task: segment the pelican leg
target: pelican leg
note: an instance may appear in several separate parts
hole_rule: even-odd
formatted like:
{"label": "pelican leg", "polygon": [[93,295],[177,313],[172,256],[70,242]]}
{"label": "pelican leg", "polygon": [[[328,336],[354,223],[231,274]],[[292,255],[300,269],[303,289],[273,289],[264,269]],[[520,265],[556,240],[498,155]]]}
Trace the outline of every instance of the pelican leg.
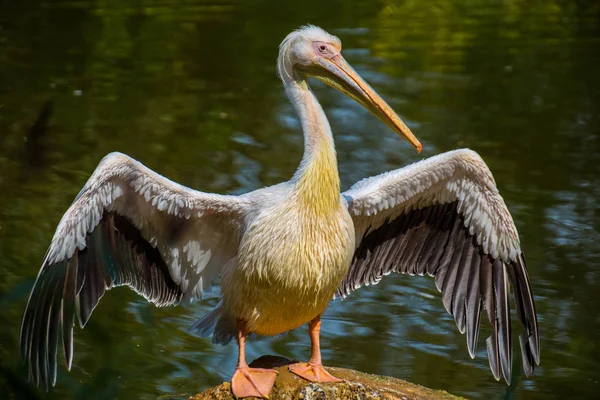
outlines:
{"label": "pelican leg", "polygon": [[245,354],[246,332],[242,327],[242,323],[238,323],[238,329],[237,338],[239,350],[238,357],[238,363],[234,374],[231,381],[233,395],[237,398],[254,397],[268,398],[270,392],[277,376],[278,372],[272,369],[250,368],[246,361]]}
{"label": "pelican leg", "polygon": [[325,370],[321,362],[320,341],[320,324],[321,326],[320,316],[318,316],[309,323],[309,332],[311,340],[311,356],[308,363],[297,363],[289,366],[289,370],[293,373],[303,378],[312,382],[318,382],[322,383],[327,382],[341,382],[342,380],[335,377]]}

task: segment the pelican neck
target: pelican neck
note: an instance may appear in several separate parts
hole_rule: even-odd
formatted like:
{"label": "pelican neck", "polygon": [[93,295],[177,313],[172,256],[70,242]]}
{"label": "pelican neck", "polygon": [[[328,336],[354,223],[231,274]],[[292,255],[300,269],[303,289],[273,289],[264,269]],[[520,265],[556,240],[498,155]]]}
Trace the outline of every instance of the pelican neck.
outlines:
{"label": "pelican neck", "polygon": [[300,119],[304,136],[304,154],[301,162],[292,180],[295,184],[296,191],[300,198],[308,202],[307,206],[325,212],[339,207],[340,182],[337,164],[337,160],[331,128],[328,120],[318,101],[310,89],[306,80],[296,80],[286,83],[285,87],[287,95],[294,107]]}

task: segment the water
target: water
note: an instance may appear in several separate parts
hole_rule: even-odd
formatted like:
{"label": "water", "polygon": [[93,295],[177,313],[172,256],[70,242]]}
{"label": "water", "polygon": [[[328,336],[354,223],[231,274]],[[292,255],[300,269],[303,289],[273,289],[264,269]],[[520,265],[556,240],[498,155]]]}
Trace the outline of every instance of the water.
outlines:
{"label": "water", "polygon": [[[542,363],[533,379],[524,379],[516,356],[513,386],[495,382],[487,366],[483,341],[489,330],[483,330],[477,359],[469,359],[465,342],[444,310],[432,279],[392,275],[375,287],[363,288],[344,302],[334,302],[326,313],[322,334],[325,364],[398,377],[472,398],[592,398],[600,389],[600,261],[600,7],[594,1],[391,1],[255,1],[133,0],[64,1],[0,0],[0,343],[0,398],[95,399],[130,398],[153,399],[163,394],[191,394],[230,378],[237,354],[234,346],[220,347],[185,333],[192,321],[215,305],[216,295],[186,307],[156,309],[123,287],[106,294],[85,330],[76,330],[74,367],[69,374],[60,362],[57,386],[47,394],[30,385],[17,351],[19,325],[27,296],[58,221],[103,155],[111,151],[123,151],[172,179],[200,190],[236,194],[289,179],[301,157],[302,145],[298,122],[275,75],[276,46],[291,29],[308,22],[322,26],[341,37],[346,58],[388,100],[425,144],[421,156],[358,105],[316,82],[313,87],[333,124],[344,188],[361,178],[403,166],[418,159],[463,146],[477,150],[488,163],[517,224],[527,258],[539,313]],[[306,360],[309,354],[307,333],[302,328],[283,336],[259,340],[249,346],[249,358],[268,353]]]}

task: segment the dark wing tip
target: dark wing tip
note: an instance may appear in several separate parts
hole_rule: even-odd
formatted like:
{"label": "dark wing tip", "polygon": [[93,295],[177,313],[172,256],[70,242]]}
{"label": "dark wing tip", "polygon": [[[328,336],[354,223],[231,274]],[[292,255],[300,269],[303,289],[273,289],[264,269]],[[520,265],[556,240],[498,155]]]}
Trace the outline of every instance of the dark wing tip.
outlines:
{"label": "dark wing tip", "polygon": [[496,313],[496,317],[498,320],[498,337],[500,358],[503,376],[506,382],[510,384],[512,373],[512,347],[511,324],[508,284],[506,273],[506,266],[501,260],[496,260],[493,265],[493,283],[495,299]]}
{"label": "dark wing tip", "polygon": [[22,321],[20,336],[20,343],[21,355],[28,365],[30,380],[38,385],[43,385],[47,390],[56,383],[57,357],[58,339],[61,320],[61,302],[64,283],[64,271],[67,263],[62,262],[50,266],[45,264],[33,287]]}
{"label": "dark wing tip", "polygon": [[487,348],[488,358],[491,372],[496,380],[499,381],[501,377],[500,374],[500,369],[499,354],[498,343],[497,338],[495,332],[486,339],[486,344]]}
{"label": "dark wing tip", "polygon": [[126,285],[134,288],[148,300],[161,306],[179,303],[184,294],[171,278],[167,267],[158,250],[150,245],[141,235],[138,229],[126,218],[113,213],[105,213],[100,224],[86,238],[86,249],[77,251],[67,260],[50,265],[45,262],[35,282],[22,320],[20,336],[20,353],[28,366],[30,379],[38,385],[43,384],[47,389],[56,382],[57,366],[57,353],[59,338],[62,337],[65,361],[70,371],[73,359],[73,328],[76,314],[81,326],[85,325],[105,291],[115,286]]}
{"label": "dark wing tip", "polygon": [[521,254],[516,261],[507,263],[497,260],[492,260],[490,256],[486,256],[490,262],[483,265],[485,276],[481,283],[485,308],[494,331],[488,341],[488,354],[490,358],[490,368],[497,379],[500,371],[506,382],[510,384],[512,373],[512,346],[510,309],[508,287],[509,281],[512,287],[517,316],[525,331],[519,335],[519,339],[523,371],[528,378],[534,374],[535,365],[539,365],[539,334],[534,301],[523,255]]}
{"label": "dark wing tip", "polygon": [[514,294],[516,308],[518,317],[525,330],[520,336],[519,340],[521,349],[523,365],[524,370],[527,376],[532,376],[535,366],[540,364],[540,341],[536,310],[530,282],[527,271],[524,255],[521,253],[516,261],[507,266],[508,275],[512,285]]}

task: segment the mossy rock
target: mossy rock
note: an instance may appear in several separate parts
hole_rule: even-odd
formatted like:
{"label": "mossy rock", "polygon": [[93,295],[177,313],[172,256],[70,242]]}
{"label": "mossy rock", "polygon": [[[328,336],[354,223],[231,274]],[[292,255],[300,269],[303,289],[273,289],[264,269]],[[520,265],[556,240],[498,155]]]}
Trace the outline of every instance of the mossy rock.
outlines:
{"label": "mossy rock", "polygon": [[[457,400],[461,398],[440,390],[435,390],[394,378],[363,373],[356,371],[342,368],[326,367],[333,375],[344,380],[340,383],[329,383],[321,384],[308,382],[289,372],[287,366],[295,361],[279,357],[271,356],[263,356],[251,363],[250,366],[260,368],[273,368],[279,372],[273,388],[270,394],[270,400],[344,400],[348,399],[357,400],[443,400]],[[189,400],[234,400],[229,381],[218,386],[208,389],[202,393],[189,397]]]}

